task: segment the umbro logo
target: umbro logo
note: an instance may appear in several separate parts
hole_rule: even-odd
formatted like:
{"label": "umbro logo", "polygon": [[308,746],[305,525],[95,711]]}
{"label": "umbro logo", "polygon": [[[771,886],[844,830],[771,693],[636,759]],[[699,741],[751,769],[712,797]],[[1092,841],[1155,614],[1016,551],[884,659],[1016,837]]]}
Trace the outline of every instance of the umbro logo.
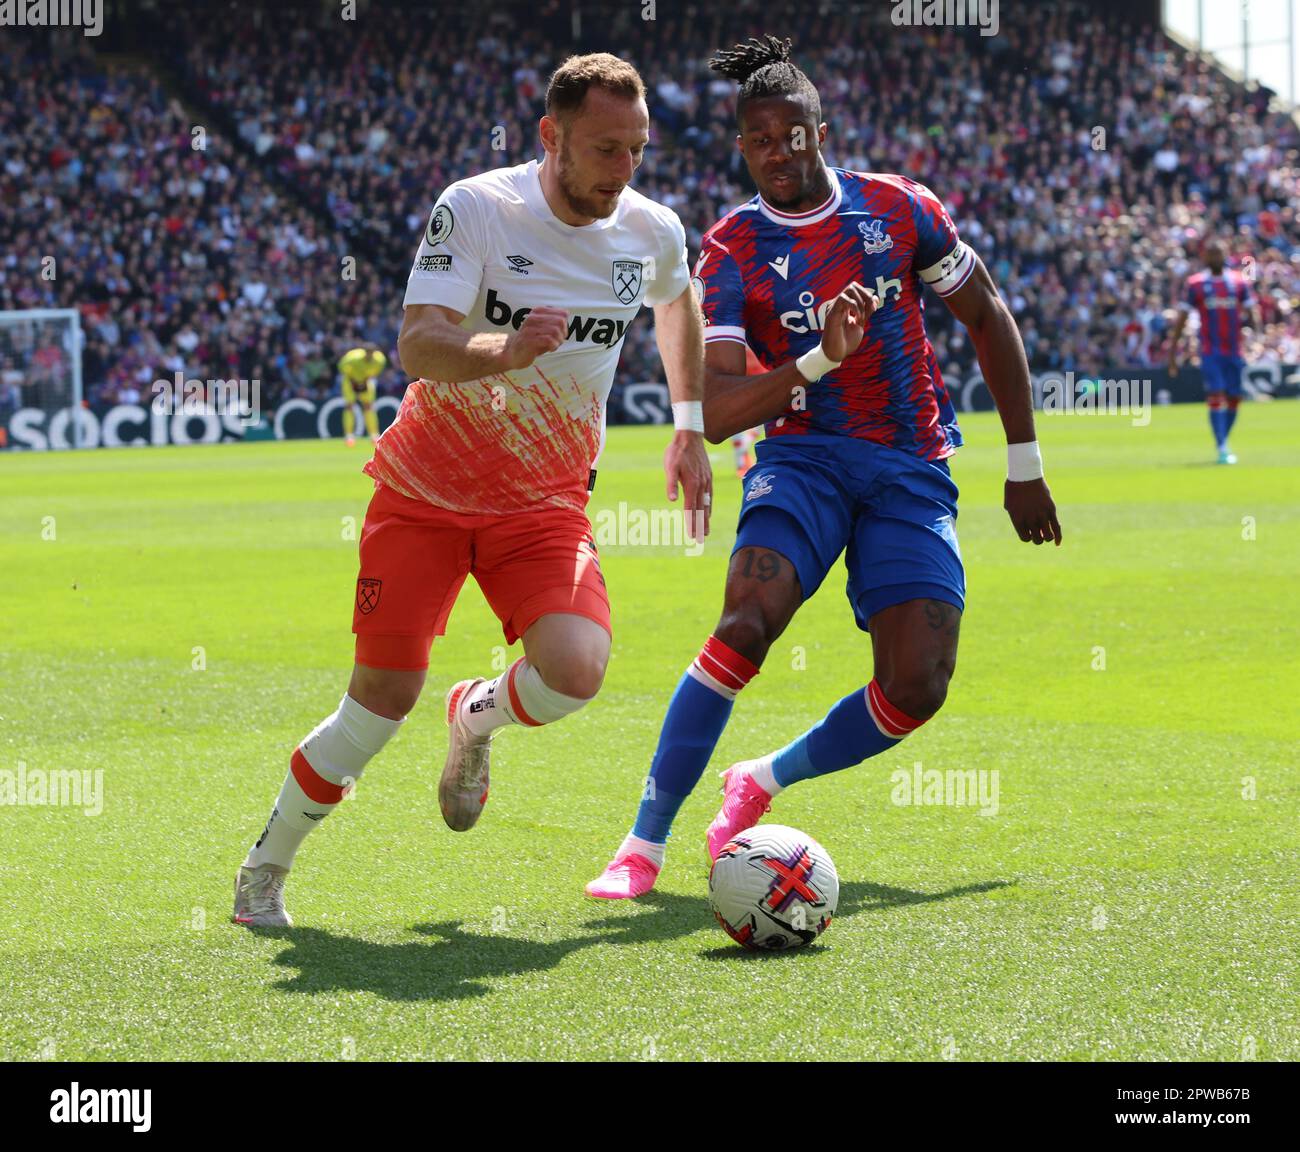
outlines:
{"label": "umbro logo", "polygon": [[784,281],[788,278],[790,254],[788,252],[786,255],[775,260],[769,262],[769,266],[780,275]]}
{"label": "umbro logo", "polygon": [[324,819],[324,818],[327,813],[314,813],[303,811],[302,815],[306,818],[314,822],[318,822]]}
{"label": "umbro logo", "polygon": [[523,275],[529,275],[527,269],[535,264],[533,261],[522,255],[511,255],[506,257],[507,263],[511,265],[512,270]]}

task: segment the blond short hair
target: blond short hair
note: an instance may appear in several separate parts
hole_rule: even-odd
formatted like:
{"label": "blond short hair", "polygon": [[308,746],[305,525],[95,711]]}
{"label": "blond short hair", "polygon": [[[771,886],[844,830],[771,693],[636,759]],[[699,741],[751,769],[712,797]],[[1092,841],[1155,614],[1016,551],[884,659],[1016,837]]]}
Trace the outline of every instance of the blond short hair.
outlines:
{"label": "blond short hair", "polygon": [[590,87],[599,87],[630,100],[645,99],[645,88],[638,71],[633,65],[609,53],[582,54],[568,57],[551,76],[546,93],[546,113],[559,120],[566,120],[580,108]]}

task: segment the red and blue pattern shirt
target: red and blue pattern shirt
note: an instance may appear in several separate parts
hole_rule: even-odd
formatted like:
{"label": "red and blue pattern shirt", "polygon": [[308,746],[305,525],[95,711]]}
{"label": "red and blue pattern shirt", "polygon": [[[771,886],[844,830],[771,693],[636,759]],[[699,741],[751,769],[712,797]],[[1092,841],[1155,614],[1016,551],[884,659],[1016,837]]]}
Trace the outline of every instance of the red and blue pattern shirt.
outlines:
{"label": "red and blue pattern shirt", "polygon": [[1253,297],[1247,279],[1236,271],[1225,269],[1221,275],[1214,275],[1207,270],[1191,275],[1186,282],[1185,305],[1197,311],[1200,322],[1200,348],[1202,356],[1214,355],[1241,358],[1241,330],[1245,311],[1253,305]]}
{"label": "red and blue pattern shirt", "polygon": [[877,442],[932,460],[947,458],[962,443],[955,414],[924,327],[923,284],[929,284],[942,298],[962,288],[976,267],[976,255],[962,240],[943,205],[928,188],[903,176],[830,169],[832,194],[823,205],[798,215],[778,211],[757,196],[727,214],[705,234],[693,281],[705,315],[706,341],[731,340],[747,345],[764,364],[776,367],[817,346],[825,317],[836,296],[855,280],[874,292],[882,304],[867,323],[861,347],[839,366],[793,398],[784,414],[766,426],[767,435],[835,434]]}

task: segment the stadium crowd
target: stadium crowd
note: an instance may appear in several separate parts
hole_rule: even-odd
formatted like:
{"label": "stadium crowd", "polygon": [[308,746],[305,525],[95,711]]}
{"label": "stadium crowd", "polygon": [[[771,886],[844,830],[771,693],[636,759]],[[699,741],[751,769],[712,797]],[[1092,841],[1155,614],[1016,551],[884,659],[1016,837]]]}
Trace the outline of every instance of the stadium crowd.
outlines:
{"label": "stadium crowd", "polygon": [[[575,45],[570,6],[544,1],[482,10],[414,9],[344,25],[333,8],[219,9],[210,20],[163,14],[156,37],[186,47],[168,81],[96,60],[82,40],[46,42],[50,66],[17,68],[12,41],[0,50],[0,219],[8,239],[0,266],[0,308],[80,305],[87,316],[86,379],[93,395],[127,398],[177,371],[202,377],[257,376],[271,395],[323,396],[334,387],[337,356],[362,340],[378,343],[394,362],[401,293],[418,237],[439,190],[463,175],[537,156],[535,127],[549,70]],[[1233,262],[1254,279],[1265,326],[1246,340],[1246,357],[1300,361],[1300,144],[1293,121],[1157,31],[1098,22],[1073,3],[1024,6],[990,38],[969,29],[907,29],[832,10],[743,2],[645,21],[640,6],[585,6],[579,49],[607,48],[639,64],[647,83],[653,138],[634,185],[682,215],[693,260],[708,225],[753,193],[734,145],[734,86],[707,69],[711,49],[767,30],[793,35],[798,60],[821,90],[828,162],[849,168],[902,172],[931,186],[988,265],[1019,321],[1033,368],[1095,372],[1167,362],[1172,309],[1207,232],[1225,239]],[[975,359],[963,329],[932,299],[927,321],[946,376],[970,373]],[[648,314],[624,342],[621,379],[657,379],[660,373]],[[54,254],[63,268],[56,280],[41,279],[40,256]],[[380,379],[380,391],[400,391],[406,380],[395,366]],[[193,126],[205,126],[205,148],[193,147]]]}
{"label": "stadium crowd", "polygon": [[[392,287],[373,274],[345,278],[346,240],[268,178],[219,132],[191,133],[196,120],[153,79],[135,70],[105,70],[80,36],[37,36],[29,31],[26,44],[7,38],[0,47],[0,219],[7,243],[0,261],[0,308],[80,307],[83,327],[83,381],[87,399],[148,403],[158,380],[243,378],[263,380],[274,402],[287,393],[325,399],[335,387],[335,363],[343,350],[363,340],[395,344],[398,320],[387,300]],[[389,385],[405,383],[393,369]]]}

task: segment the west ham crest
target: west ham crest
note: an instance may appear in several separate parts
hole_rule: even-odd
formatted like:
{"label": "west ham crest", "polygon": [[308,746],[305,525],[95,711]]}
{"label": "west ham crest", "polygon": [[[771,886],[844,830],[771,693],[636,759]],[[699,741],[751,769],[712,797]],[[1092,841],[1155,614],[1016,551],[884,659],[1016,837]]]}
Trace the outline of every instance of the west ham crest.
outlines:
{"label": "west ham crest", "polygon": [[376,608],[380,598],[382,583],[380,579],[366,578],[360,578],[357,583],[356,605],[360,613],[364,615],[368,614]]}
{"label": "west ham crest", "polygon": [[613,260],[612,265],[612,286],[618,300],[625,305],[630,304],[638,297],[642,282],[642,262],[633,260]]}

